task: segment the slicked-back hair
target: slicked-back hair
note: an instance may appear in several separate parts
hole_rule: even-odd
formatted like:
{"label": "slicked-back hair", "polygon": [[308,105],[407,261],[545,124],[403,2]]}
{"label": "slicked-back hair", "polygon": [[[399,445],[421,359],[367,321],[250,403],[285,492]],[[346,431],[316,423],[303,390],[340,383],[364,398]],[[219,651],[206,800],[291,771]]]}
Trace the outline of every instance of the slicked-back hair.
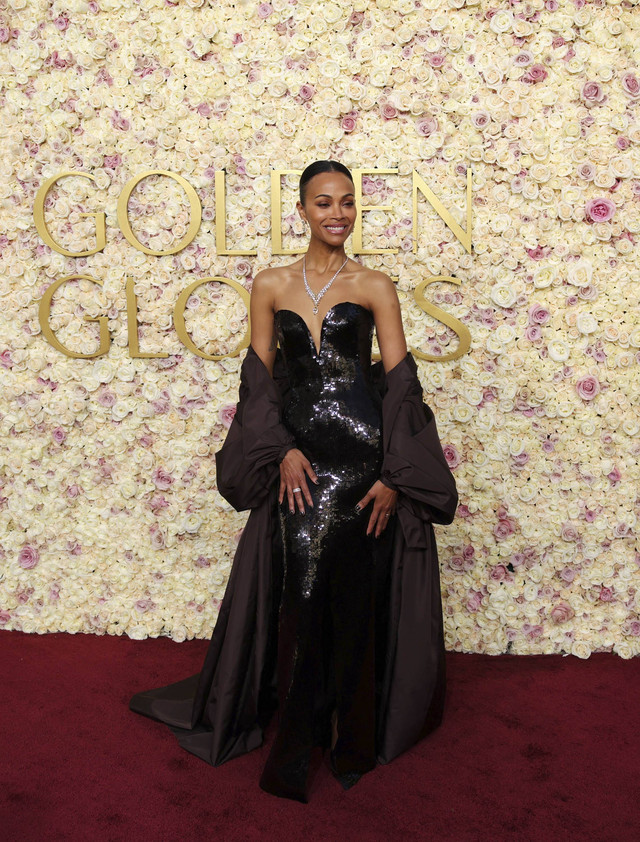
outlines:
{"label": "slicked-back hair", "polygon": [[321,173],[328,172],[339,172],[346,176],[353,184],[353,178],[350,171],[346,166],[339,162],[331,160],[319,160],[306,167],[301,176],[299,184],[300,202],[304,206],[308,182],[315,176]]}

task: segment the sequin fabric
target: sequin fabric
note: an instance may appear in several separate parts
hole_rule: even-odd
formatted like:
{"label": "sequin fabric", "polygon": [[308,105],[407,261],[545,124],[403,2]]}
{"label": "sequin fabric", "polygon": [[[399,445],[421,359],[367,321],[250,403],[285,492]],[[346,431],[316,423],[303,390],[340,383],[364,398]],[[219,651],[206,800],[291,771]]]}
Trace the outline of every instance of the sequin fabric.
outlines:
{"label": "sequin fabric", "polygon": [[303,514],[290,514],[285,498],[280,514],[284,551],[284,581],[279,623],[278,664],[279,728],[260,785],[269,792],[306,801],[311,773],[320,750],[331,746],[331,716],[336,712],[338,738],[331,755],[332,770],[346,789],[375,764],[375,624],[376,580],[374,538],[365,536],[370,508],[360,513],[354,508],[380,475],[382,459],[381,401],[370,380],[373,316],[364,306],[344,301],[329,310],[322,324],[320,350],[316,346],[304,319],[294,311],[282,309],[276,315],[276,330],[288,373],[289,391],[282,419],[318,475],[318,484],[308,483],[315,505]]}

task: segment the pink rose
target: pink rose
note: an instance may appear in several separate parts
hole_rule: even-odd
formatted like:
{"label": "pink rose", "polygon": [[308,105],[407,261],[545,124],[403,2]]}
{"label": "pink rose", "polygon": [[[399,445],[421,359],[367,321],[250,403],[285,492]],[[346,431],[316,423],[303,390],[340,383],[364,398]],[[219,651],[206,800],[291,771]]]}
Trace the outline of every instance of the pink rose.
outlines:
{"label": "pink rose", "polygon": [[481,591],[476,591],[470,590],[466,605],[467,610],[471,613],[475,613],[481,606],[483,601],[483,595]]}
{"label": "pink rose", "polygon": [[602,586],[599,595],[599,599],[604,602],[611,602],[614,598],[614,594],[612,589],[604,586]]}
{"label": "pink rose", "polygon": [[616,210],[616,206],[612,200],[606,197],[599,197],[588,201],[585,206],[585,212],[588,219],[595,223],[602,222],[606,222],[612,219]]}
{"label": "pink rose", "polygon": [[630,534],[631,530],[630,526],[625,522],[621,522],[614,527],[613,534],[615,538],[622,538],[626,537]]}
{"label": "pink rose", "polygon": [[575,385],[577,393],[583,400],[593,400],[600,392],[600,384],[596,377],[590,375],[586,375],[578,380]]}
{"label": "pink rose", "polygon": [[154,525],[150,527],[150,541],[152,549],[159,550],[165,548],[165,539],[164,535],[158,526]]}
{"label": "pink rose", "polygon": [[596,168],[594,164],[590,162],[586,162],[577,167],[577,173],[579,177],[585,180],[592,180],[594,177],[596,172]]}
{"label": "pink rose", "polygon": [[525,331],[525,337],[528,341],[535,342],[542,338],[542,333],[539,325],[529,325]]}
{"label": "pink rose", "polygon": [[487,126],[490,122],[490,114],[486,111],[482,110],[474,114],[471,119],[473,124],[476,128],[481,129]]}
{"label": "pink rose", "polygon": [[342,130],[348,133],[351,132],[355,129],[356,125],[356,120],[354,116],[345,115],[342,120],[341,124]]}
{"label": "pink rose", "polygon": [[509,518],[503,518],[498,521],[498,523],[494,526],[493,533],[497,541],[500,541],[504,540],[515,533],[515,522]]}
{"label": "pink rose", "polygon": [[636,76],[630,72],[626,72],[622,78],[622,87],[625,93],[634,99],[640,97],[640,82]]}
{"label": "pink rose", "polygon": [[544,81],[547,77],[548,73],[546,69],[540,64],[534,64],[529,69],[523,79],[523,81],[534,84]]}
{"label": "pink rose", "polygon": [[168,490],[172,485],[174,480],[168,472],[162,468],[158,468],[154,471],[153,480],[157,488],[161,490]]}
{"label": "pink rose", "polygon": [[425,116],[416,122],[416,128],[419,134],[426,137],[430,136],[434,132],[438,130],[438,123],[435,117],[431,116]]}
{"label": "pink rose", "polygon": [[620,482],[621,478],[621,474],[618,468],[614,466],[614,468],[607,476],[607,477],[613,486]]}
{"label": "pink rose", "polygon": [[461,458],[457,450],[453,445],[448,444],[443,447],[443,453],[450,469],[455,469],[461,463]]}
{"label": "pink rose", "polygon": [[581,97],[588,106],[594,105],[602,103],[605,98],[604,90],[598,82],[592,81],[587,81],[584,85],[581,92]]}
{"label": "pink rose", "polygon": [[273,12],[273,7],[268,3],[264,2],[259,4],[257,12],[259,17],[262,19],[268,18]]}
{"label": "pink rose", "polygon": [[560,573],[560,578],[565,582],[569,584],[575,580],[576,572],[573,568],[565,567]]}
{"label": "pink rose", "polygon": [[67,436],[66,431],[61,427],[56,427],[52,433],[52,437],[53,441],[57,444],[62,444],[65,440]]}
{"label": "pink rose", "polygon": [[514,57],[514,63],[518,66],[527,66],[532,63],[533,59],[533,55],[529,50],[523,50]]}
{"label": "pink rose", "polygon": [[135,603],[135,608],[140,614],[145,613],[149,610],[151,610],[155,607],[155,603],[149,598],[145,599],[139,600]]}
{"label": "pink rose", "polygon": [[551,618],[555,624],[561,624],[567,622],[575,616],[575,613],[571,606],[565,601],[562,601],[554,605],[551,611]]}
{"label": "pink rose", "polygon": [[9,612],[5,610],[0,610],[0,625],[4,625],[9,622],[11,616]]}
{"label": "pink rose", "polygon": [[14,364],[12,360],[10,350],[4,350],[0,355],[0,366],[6,369],[12,368]]}
{"label": "pink rose", "polygon": [[222,424],[228,429],[231,425],[236,413],[236,404],[230,404],[222,407],[219,413],[219,417]]}
{"label": "pink rose", "polygon": [[540,325],[545,324],[550,320],[550,311],[538,303],[534,303],[529,310],[529,320],[530,324],[536,324]]}
{"label": "pink rose", "polygon": [[569,542],[576,542],[579,537],[579,533],[573,525],[569,523],[564,523],[562,527],[561,535],[563,540]]}
{"label": "pink rose", "polygon": [[536,639],[542,636],[543,632],[543,628],[540,624],[533,625],[528,623],[524,623],[522,629],[524,634],[530,639]]}
{"label": "pink rose", "polygon": [[38,563],[40,559],[38,550],[30,545],[26,544],[21,550],[18,557],[18,564],[24,569],[33,569]]}
{"label": "pink rose", "polygon": [[384,120],[389,120],[394,119],[397,115],[397,109],[390,103],[384,103],[381,107],[381,114]]}
{"label": "pink rose", "polygon": [[440,68],[444,63],[444,56],[439,54],[435,54],[430,56],[428,60],[431,66],[435,68]]}
{"label": "pink rose", "polygon": [[299,94],[303,101],[307,101],[311,100],[316,92],[314,87],[309,84],[304,84],[300,87]]}

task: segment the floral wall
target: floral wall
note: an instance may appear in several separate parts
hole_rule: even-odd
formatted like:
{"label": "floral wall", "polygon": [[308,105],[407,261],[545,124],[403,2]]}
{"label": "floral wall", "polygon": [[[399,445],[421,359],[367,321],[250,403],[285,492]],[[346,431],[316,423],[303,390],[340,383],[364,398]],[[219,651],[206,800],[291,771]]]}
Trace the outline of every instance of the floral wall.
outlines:
{"label": "floral wall", "polygon": [[[491,654],[613,651],[626,658],[640,653],[639,461],[640,266],[640,9],[635,0],[497,0],[272,0],[266,3],[192,0],[1,0],[0,5],[0,379],[0,628],[193,638],[210,635],[246,514],[234,513],[216,491],[214,455],[229,428],[235,405],[247,316],[244,300],[230,284],[206,282],[186,302],[185,328],[202,355],[185,346],[175,328],[174,305],[189,283],[217,275],[250,289],[255,272],[296,258],[272,252],[270,171],[298,170],[316,158],[335,157],[351,167],[393,171],[363,174],[363,248],[387,250],[357,258],[393,276],[403,305],[405,328],[461,497],[455,523],[438,531],[447,648]],[[193,213],[179,181],[159,174],[142,179],[131,194],[127,214],[137,247],[123,235],[117,205],[127,181],[151,169],[178,174],[197,192],[203,221],[187,246],[167,255],[185,238]],[[470,253],[419,192],[417,217],[412,202],[412,175],[415,170],[464,229],[467,167],[472,173],[472,246]],[[96,249],[97,213],[106,214],[106,244],[98,253],[69,257],[44,242],[33,221],[37,192],[48,179],[68,170],[91,175],[60,178],[47,194],[43,214],[53,241],[72,254]],[[281,241],[286,250],[305,243],[294,211],[296,175],[282,177]],[[451,360],[461,334],[416,304],[415,287],[434,275],[450,278],[429,284],[425,297],[471,332],[470,352]],[[44,321],[69,353],[95,355],[102,323],[110,345],[100,356],[70,356],[48,342],[38,310],[48,288],[61,277],[81,276],[58,286]],[[215,195],[215,172],[226,171],[226,213]],[[136,297],[138,356],[130,340],[131,292]],[[226,229],[226,243],[216,243],[216,223]]]}

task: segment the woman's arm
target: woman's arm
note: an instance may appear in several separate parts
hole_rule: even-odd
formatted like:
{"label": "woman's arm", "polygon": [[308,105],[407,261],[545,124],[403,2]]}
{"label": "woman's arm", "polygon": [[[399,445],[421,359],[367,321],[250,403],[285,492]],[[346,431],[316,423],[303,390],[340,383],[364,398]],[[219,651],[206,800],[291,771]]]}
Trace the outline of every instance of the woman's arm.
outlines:
{"label": "woman's arm", "polygon": [[366,279],[370,308],[373,314],[380,351],[385,372],[389,371],[405,358],[407,354],[407,347],[403,329],[400,305],[394,284],[388,276],[380,272],[371,272]]}
{"label": "woman's arm", "polygon": [[275,333],[274,320],[274,270],[267,269],[257,274],[253,282],[250,301],[251,341],[252,347],[272,376],[277,344]]}
{"label": "woman's arm", "polygon": [[[277,345],[274,323],[275,282],[277,277],[277,272],[273,270],[264,270],[255,277],[252,288],[251,299],[251,344],[254,350],[272,376]],[[307,476],[316,484],[318,479],[309,461],[299,449],[292,447],[285,455],[280,464],[279,504],[287,496],[288,505],[291,512],[295,511],[296,506],[301,513],[305,513],[305,502],[312,508],[313,503],[307,482]]]}
{"label": "woman's arm", "polygon": [[[366,276],[367,291],[370,308],[374,316],[377,336],[385,372],[389,371],[404,359],[408,353],[403,329],[400,306],[395,288],[390,278],[381,272],[372,272]],[[371,502],[372,506],[367,527],[367,534],[374,533],[377,538],[386,528],[389,518],[395,513],[397,497],[397,492],[378,479],[356,506],[360,511]]]}

